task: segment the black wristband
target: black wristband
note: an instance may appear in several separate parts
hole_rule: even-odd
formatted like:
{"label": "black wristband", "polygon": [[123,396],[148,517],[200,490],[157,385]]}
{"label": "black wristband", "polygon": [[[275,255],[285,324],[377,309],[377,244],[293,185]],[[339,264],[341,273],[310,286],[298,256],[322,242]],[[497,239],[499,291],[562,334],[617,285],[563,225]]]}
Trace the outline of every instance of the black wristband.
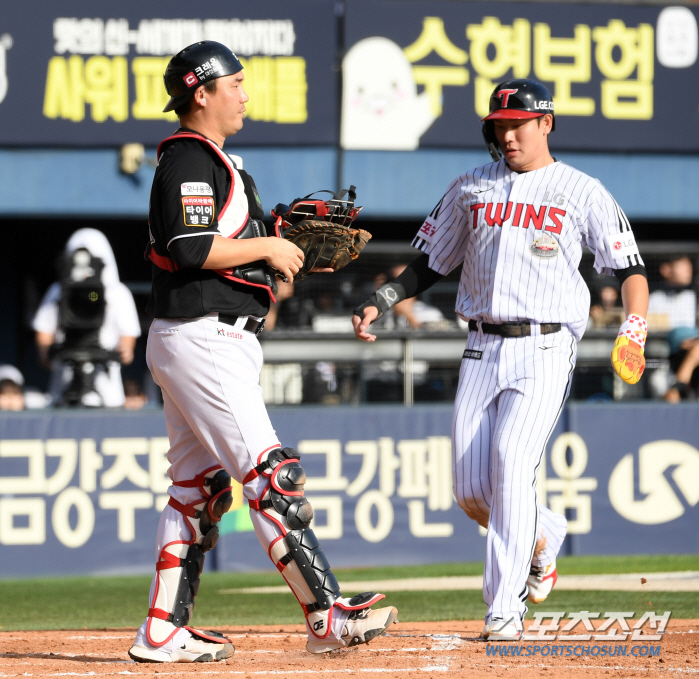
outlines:
{"label": "black wristband", "polygon": [[394,279],[377,289],[371,297],[353,311],[353,314],[363,318],[364,310],[371,305],[378,309],[378,314],[375,320],[380,319],[392,306],[406,298],[406,292],[404,287]]}

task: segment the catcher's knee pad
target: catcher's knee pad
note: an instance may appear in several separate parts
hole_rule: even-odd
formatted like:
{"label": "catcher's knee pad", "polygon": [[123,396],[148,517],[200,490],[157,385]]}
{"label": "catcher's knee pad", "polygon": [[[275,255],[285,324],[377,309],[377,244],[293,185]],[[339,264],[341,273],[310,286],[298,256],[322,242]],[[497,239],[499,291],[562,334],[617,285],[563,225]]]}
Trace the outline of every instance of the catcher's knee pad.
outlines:
{"label": "catcher's knee pad", "polygon": [[270,482],[260,500],[250,500],[250,507],[260,512],[279,526],[283,534],[270,545],[269,555],[303,606],[307,614],[319,610],[328,610],[341,595],[339,586],[314,533],[309,527],[314,514],[308,499],[304,497],[305,472],[299,462],[300,454],[292,448],[271,450],[265,460],[248,476],[253,477],[262,474],[270,477]]}
{"label": "catcher's knee pad", "polygon": [[181,503],[171,497],[168,503],[183,514],[192,533],[194,543],[201,545],[202,552],[206,552],[215,547],[219,537],[218,524],[223,516],[230,508],[232,504],[231,477],[226,471],[219,467],[215,467],[198,476],[193,480],[173,482],[173,485],[184,487],[198,487],[202,490],[203,496],[201,500],[187,505]]}

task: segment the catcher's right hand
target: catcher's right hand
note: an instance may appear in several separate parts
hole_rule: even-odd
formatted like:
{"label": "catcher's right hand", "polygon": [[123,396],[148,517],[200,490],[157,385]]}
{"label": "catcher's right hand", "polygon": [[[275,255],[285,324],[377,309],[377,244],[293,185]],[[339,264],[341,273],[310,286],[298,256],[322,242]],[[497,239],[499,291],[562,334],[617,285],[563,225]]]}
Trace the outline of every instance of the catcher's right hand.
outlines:
{"label": "catcher's right hand", "polygon": [[303,266],[304,260],[304,255],[303,251],[291,242],[273,238],[265,239],[267,248],[267,255],[265,259],[269,265],[275,269],[286,282],[292,282],[296,274],[300,271]]}

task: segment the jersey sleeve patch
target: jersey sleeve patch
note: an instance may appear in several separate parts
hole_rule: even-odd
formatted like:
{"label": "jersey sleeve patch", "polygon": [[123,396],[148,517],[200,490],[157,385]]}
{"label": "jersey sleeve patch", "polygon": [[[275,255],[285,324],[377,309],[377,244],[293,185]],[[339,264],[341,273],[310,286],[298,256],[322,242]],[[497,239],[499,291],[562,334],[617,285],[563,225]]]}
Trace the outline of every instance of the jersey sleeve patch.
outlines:
{"label": "jersey sleeve patch", "polygon": [[639,251],[633,233],[629,231],[608,235],[607,236],[607,243],[609,251],[614,258],[634,255],[638,255]]}
{"label": "jersey sleeve patch", "polygon": [[214,218],[214,201],[213,196],[182,196],[182,202],[185,227],[208,227],[212,222]]}
{"label": "jersey sleeve patch", "polygon": [[435,219],[430,216],[425,221],[419,231],[417,237],[431,244],[432,239],[436,232],[436,228]]}
{"label": "jersey sleeve patch", "polygon": [[181,196],[213,196],[213,191],[210,185],[205,182],[186,182],[181,184]]}

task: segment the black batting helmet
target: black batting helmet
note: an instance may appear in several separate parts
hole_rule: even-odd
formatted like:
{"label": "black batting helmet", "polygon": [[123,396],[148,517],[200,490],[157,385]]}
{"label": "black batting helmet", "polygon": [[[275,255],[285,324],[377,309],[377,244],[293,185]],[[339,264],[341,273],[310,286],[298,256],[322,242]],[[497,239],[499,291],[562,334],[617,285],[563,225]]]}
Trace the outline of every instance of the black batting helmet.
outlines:
{"label": "black batting helmet", "polygon": [[544,85],[537,81],[528,79],[514,79],[503,82],[496,86],[490,98],[489,105],[489,115],[484,118],[483,133],[487,146],[494,160],[499,160],[501,156],[496,139],[492,121],[496,119],[524,119],[540,117],[547,114],[551,114],[553,118],[552,131],[555,130],[555,121],[553,100],[550,92]]}
{"label": "black batting helmet", "polygon": [[198,86],[217,78],[238,73],[243,68],[237,57],[229,48],[222,44],[214,41],[207,40],[195,43],[183,49],[170,60],[164,75],[164,81],[167,92],[171,97],[163,111],[168,112],[177,108],[186,102],[194,93]]}

